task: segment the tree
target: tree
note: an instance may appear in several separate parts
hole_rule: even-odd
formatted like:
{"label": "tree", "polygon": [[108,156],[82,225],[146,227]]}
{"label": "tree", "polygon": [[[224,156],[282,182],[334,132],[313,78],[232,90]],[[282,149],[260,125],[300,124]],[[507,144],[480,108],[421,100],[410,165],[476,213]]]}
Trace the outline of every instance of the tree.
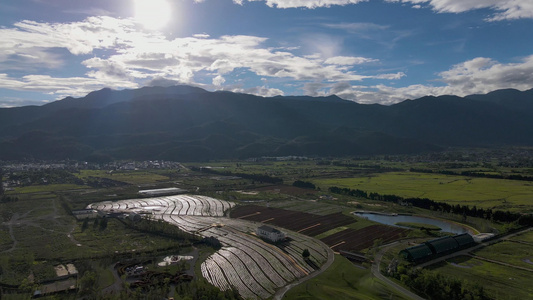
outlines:
{"label": "tree", "polygon": [[89,299],[95,299],[98,290],[97,289],[97,275],[95,272],[91,271],[86,271],[82,277],[81,278],[79,284],[80,285],[79,292],[80,295],[83,295]]}
{"label": "tree", "polygon": [[83,232],[88,228],[88,224],[89,220],[88,218],[85,218],[81,227],[81,231]]}
{"label": "tree", "polygon": [[1,167],[0,169],[0,198],[4,195],[3,180],[3,171]]}
{"label": "tree", "polygon": [[304,249],[302,253],[302,257],[305,259],[308,259],[310,257],[310,253],[308,249],[306,249],[308,248]]}

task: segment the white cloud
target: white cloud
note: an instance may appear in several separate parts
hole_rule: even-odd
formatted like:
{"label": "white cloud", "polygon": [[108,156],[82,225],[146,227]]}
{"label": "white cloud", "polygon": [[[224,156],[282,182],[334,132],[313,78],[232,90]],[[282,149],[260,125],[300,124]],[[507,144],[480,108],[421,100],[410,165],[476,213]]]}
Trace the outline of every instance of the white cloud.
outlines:
{"label": "white cloud", "polygon": [[358,22],[354,22],[356,23],[339,23],[323,24],[325,27],[344,30],[351,33],[365,33],[371,31],[378,31],[385,30],[389,28],[389,26],[372,23]]}
{"label": "white cloud", "polygon": [[[205,81],[205,77],[209,78],[214,85],[219,87],[231,80],[232,76],[239,72],[246,71],[261,77],[280,78],[291,80],[321,82],[348,81],[360,81],[368,78],[381,79],[392,79],[390,75],[360,75],[351,70],[349,66],[376,61],[371,58],[343,56],[334,56],[340,50],[338,45],[333,49],[322,49],[322,55],[300,56],[291,52],[299,47],[265,47],[268,38],[254,36],[238,35],[215,38],[202,34],[189,37],[170,39],[156,32],[143,32],[132,20],[107,17],[89,17],[83,21],[68,23],[43,23],[31,21],[24,21],[16,23],[14,28],[0,28],[0,34],[3,38],[0,48],[0,69],[7,70],[18,62],[36,66],[53,69],[65,62],[72,56],[82,57],[82,64],[86,69],[86,74],[68,78],[60,78],[49,75],[37,75],[29,68],[24,77],[0,77],[0,86],[9,86],[14,89],[40,91],[61,95],[79,95],[101,87],[126,88],[138,86],[142,82],[159,79],[179,82],[185,84],[195,84]],[[280,94],[280,90],[265,88],[255,89],[253,93],[272,94]]]}
{"label": "white cloud", "polygon": [[93,79],[84,77],[68,77],[60,78],[47,75],[26,75],[19,79],[10,77],[6,74],[0,74],[0,88],[23,91],[36,91],[56,95],[58,99],[68,96],[78,97],[83,96],[92,91],[100,89],[104,87],[136,88],[139,86],[133,82],[116,80],[105,83],[97,79]]}
{"label": "white cloud", "polygon": [[439,74],[444,82],[454,89],[458,95],[464,95],[476,93],[486,93],[496,89],[509,88],[514,88],[523,90],[530,88],[533,81],[533,55],[524,58],[521,62],[504,64],[488,58],[479,57],[456,65],[449,70]]}
{"label": "white cloud", "polygon": [[437,86],[418,84],[399,88],[388,86],[381,84],[373,86],[354,86],[346,82],[335,83],[328,86],[329,90],[328,94],[335,94],[342,98],[355,101],[361,103],[369,103],[392,104],[400,102],[407,99],[414,99],[430,95],[434,96],[445,95],[450,95],[465,96],[473,94],[484,94],[498,89],[513,88],[520,90],[525,90],[530,89],[533,81],[533,54],[516,63],[501,63],[488,58],[479,57],[453,66],[448,70],[440,73],[437,80],[443,82],[444,86]]}
{"label": "white cloud", "polygon": [[213,85],[217,86],[218,87],[222,86],[223,82],[224,84],[226,80],[220,75],[216,76],[212,81]]}
{"label": "white cloud", "polygon": [[233,86],[233,87],[229,86],[231,87],[226,87],[222,90],[238,93],[243,93],[255,95],[265,97],[283,96],[284,92],[281,90],[275,88],[271,88],[264,86],[257,86],[249,88],[237,87]]}
{"label": "white cloud", "polygon": [[402,72],[396,72],[398,73],[380,74],[378,75],[373,77],[373,78],[378,79],[395,80],[398,80],[406,76],[406,74]]}
{"label": "white cloud", "polygon": [[356,65],[368,63],[372,62],[376,62],[379,60],[375,59],[368,58],[362,57],[355,57],[341,56],[337,56],[335,57],[331,57],[325,60],[325,64],[340,65]]}
{"label": "white cloud", "polygon": [[412,3],[416,4],[427,3],[436,11],[440,13],[460,13],[472,10],[481,9],[491,9],[497,11],[493,16],[487,20],[494,21],[509,20],[525,18],[533,18],[533,1],[529,0],[385,0],[388,2],[393,2]]}
{"label": "white cloud", "polygon": [[[269,7],[286,8],[307,8],[312,9],[320,7],[329,7],[335,5],[341,5],[356,4],[362,2],[366,2],[369,0],[247,0],[249,2],[261,1],[265,1]],[[233,0],[233,2],[237,4],[242,5],[246,0]]]}
{"label": "white cloud", "polygon": [[201,34],[194,34],[193,37],[198,38],[209,38],[210,36],[209,34],[203,33]]}
{"label": "white cloud", "polygon": [[[412,3],[414,9],[420,9],[422,4],[428,4],[436,11],[440,13],[460,13],[472,10],[481,9],[491,9],[497,12],[487,20],[493,21],[508,20],[526,18],[533,18],[533,1],[529,0],[384,0],[388,2]],[[263,1],[270,7],[284,8],[304,8],[313,9],[321,7],[328,7],[338,5],[345,6],[343,5],[357,4],[363,2],[368,2],[368,0],[233,0],[234,3],[241,5],[246,1],[250,2]],[[197,2],[204,2],[198,0],[194,0]]]}

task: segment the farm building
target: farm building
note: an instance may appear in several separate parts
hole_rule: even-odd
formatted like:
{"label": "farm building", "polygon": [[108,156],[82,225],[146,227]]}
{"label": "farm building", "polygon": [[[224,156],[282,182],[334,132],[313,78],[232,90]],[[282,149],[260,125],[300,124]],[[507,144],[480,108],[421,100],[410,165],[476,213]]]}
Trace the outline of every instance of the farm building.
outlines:
{"label": "farm building", "polygon": [[457,235],[453,237],[456,241],[458,243],[459,247],[466,247],[475,244],[475,240],[474,239],[470,234],[466,233],[458,235]]}
{"label": "farm building", "polygon": [[425,259],[433,255],[433,253],[431,249],[425,244],[419,244],[421,245],[414,246],[400,251],[400,256],[409,261],[414,262],[420,261]]}
{"label": "farm building", "polygon": [[473,238],[475,242],[479,243],[483,241],[491,238],[494,237],[495,234],[493,233],[479,233],[481,234],[474,235]]}
{"label": "farm building", "polygon": [[259,227],[256,230],[256,234],[260,237],[264,238],[272,242],[276,242],[282,240],[286,237],[284,233],[276,229],[269,226],[264,225]]}
{"label": "farm building", "polygon": [[461,235],[443,237],[425,242],[419,245],[401,250],[399,255],[408,261],[416,263],[429,260],[451,253],[467,248],[475,244],[474,238],[469,233],[459,234]]}
{"label": "farm building", "polygon": [[435,254],[440,254],[445,253],[451,250],[458,248],[459,246],[456,240],[452,237],[443,237],[441,238],[429,241],[425,243]]}

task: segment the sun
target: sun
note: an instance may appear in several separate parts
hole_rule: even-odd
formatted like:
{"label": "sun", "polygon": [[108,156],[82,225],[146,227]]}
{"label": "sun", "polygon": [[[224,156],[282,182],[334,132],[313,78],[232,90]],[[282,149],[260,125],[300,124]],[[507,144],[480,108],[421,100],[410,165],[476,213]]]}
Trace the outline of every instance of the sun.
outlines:
{"label": "sun", "polygon": [[171,8],[169,2],[166,0],[134,0],[135,10],[135,19],[145,27],[145,28],[154,30],[159,29],[163,27],[167,24],[170,19],[171,15]]}

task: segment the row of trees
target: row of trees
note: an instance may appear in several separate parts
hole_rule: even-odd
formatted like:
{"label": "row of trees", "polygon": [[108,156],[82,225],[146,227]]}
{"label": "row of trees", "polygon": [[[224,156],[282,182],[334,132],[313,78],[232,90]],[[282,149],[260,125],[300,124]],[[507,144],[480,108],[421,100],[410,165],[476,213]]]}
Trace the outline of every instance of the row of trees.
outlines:
{"label": "row of trees", "polygon": [[3,171],[1,167],[0,169],[0,203],[2,203],[13,202],[18,201],[18,197],[13,197],[5,195],[5,193],[3,183]]}
{"label": "row of trees", "polygon": [[468,171],[456,172],[447,170],[443,170],[435,171],[428,169],[421,169],[411,168],[410,170],[411,172],[426,173],[435,173],[447,175],[465,176],[472,177],[490,178],[499,179],[517,180],[526,181],[533,181],[533,176],[525,176],[518,174],[509,175],[495,174],[486,173],[482,171]]}
{"label": "row of trees", "polygon": [[283,183],[283,179],[276,177],[271,176],[264,174],[256,174],[238,173],[234,173],[230,171],[223,171],[223,172],[211,169],[212,168],[203,168],[191,167],[192,170],[222,176],[234,176],[261,182],[262,183],[281,184]]}
{"label": "row of trees", "polygon": [[296,180],[292,185],[296,187],[304,188],[309,189],[315,189],[316,187],[313,183],[299,180]]}
{"label": "row of trees", "polygon": [[357,189],[341,188],[334,186],[329,188],[329,192],[333,193],[374,200],[410,205],[421,208],[431,210],[436,210],[448,213],[459,214],[467,216],[482,218],[494,221],[507,223],[516,222],[520,225],[525,226],[533,226],[533,216],[529,215],[523,215],[519,213],[514,213],[506,211],[478,208],[475,206],[471,207],[467,205],[451,205],[447,203],[434,201],[427,198],[405,198],[395,195],[383,195],[373,192],[369,193],[365,191]]}
{"label": "row of trees", "polygon": [[393,276],[401,281],[401,282],[415,290],[418,294],[423,295],[428,299],[464,300],[486,300],[491,299],[480,285],[474,285],[462,280],[450,277],[444,276],[438,273],[432,271],[421,269],[399,267],[397,273]]}

